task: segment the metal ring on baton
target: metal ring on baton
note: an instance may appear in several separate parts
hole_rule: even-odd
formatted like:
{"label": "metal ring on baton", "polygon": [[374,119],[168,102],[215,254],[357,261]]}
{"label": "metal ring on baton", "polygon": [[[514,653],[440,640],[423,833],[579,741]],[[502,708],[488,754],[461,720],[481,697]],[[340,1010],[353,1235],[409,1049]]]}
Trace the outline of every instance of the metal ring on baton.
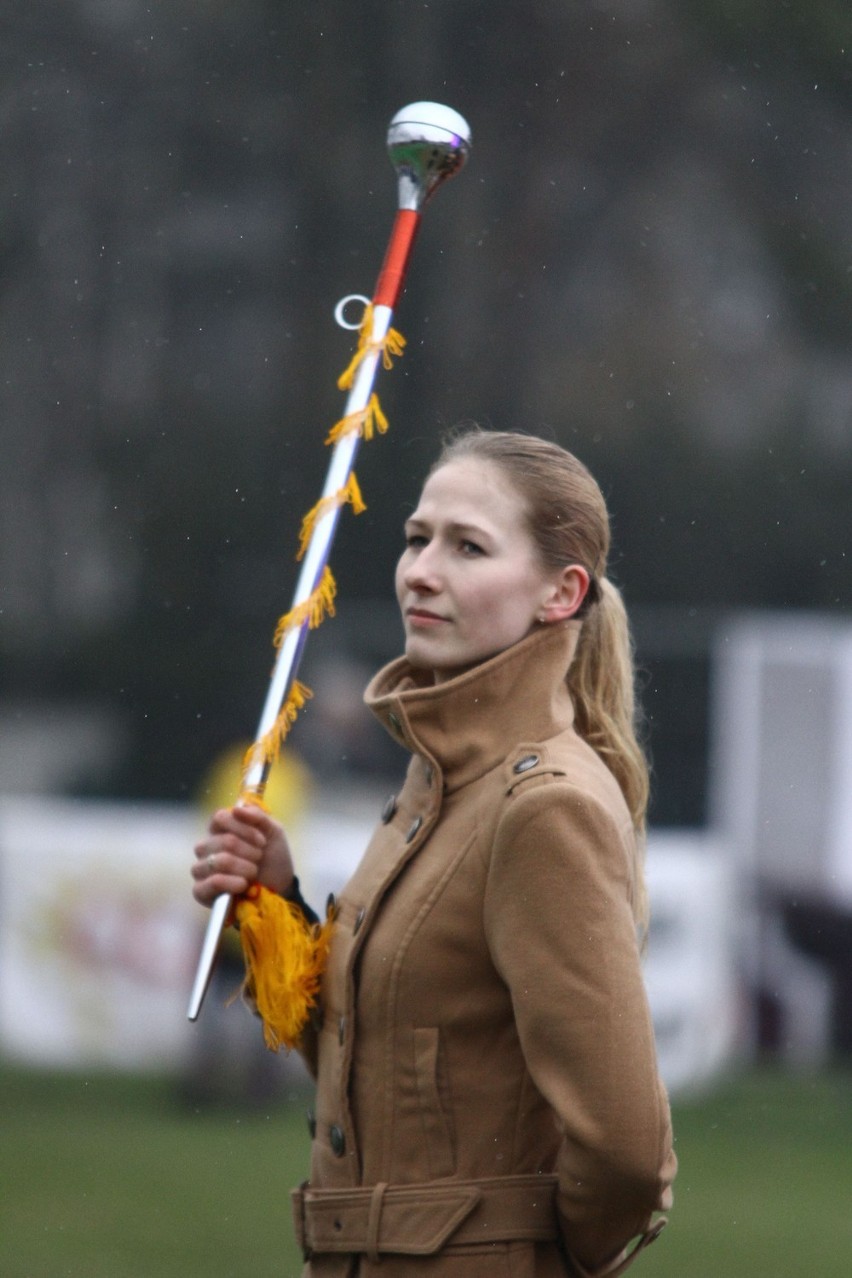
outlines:
{"label": "metal ring on baton", "polygon": [[[349,294],[341,299],[337,304],[334,311],[335,320],[340,327],[353,331],[358,331],[362,326],[364,315],[371,304],[369,298],[361,294]],[[345,318],[345,311],[350,303],[358,302],[363,305],[364,311],[357,321],[351,322]]]}
{"label": "metal ring on baton", "polygon": [[[398,179],[398,208],[372,302],[358,294],[349,295],[336,304],[335,319],[347,330],[362,327],[346,320],[345,309],[353,300],[372,308],[372,329],[366,337],[365,352],[354,375],[345,410],[346,417],[367,410],[382,348],[389,331],[392,315],[403,288],[423,206],[443,182],[454,175],[465,164],[470,148],[470,130],[464,118],[446,105],[422,101],[403,108],[391,120],[386,144]],[[341,506],[334,499],[353,479],[352,469],[359,440],[358,431],[342,435],[335,443],[319,507],[324,511],[313,528],[304,554],[291,612],[304,608],[322,583]],[[308,618],[288,632],[281,642],[255,740],[262,741],[276,726],[292,688],[309,630]],[[188,1008],[188,1019],[196,1020],[211,978],[219,941],[232,909],[232,897],[224,893],[213,902]],[[254,757],[243,780],[243,789],[262,795],[271,765],[267,758]]]}

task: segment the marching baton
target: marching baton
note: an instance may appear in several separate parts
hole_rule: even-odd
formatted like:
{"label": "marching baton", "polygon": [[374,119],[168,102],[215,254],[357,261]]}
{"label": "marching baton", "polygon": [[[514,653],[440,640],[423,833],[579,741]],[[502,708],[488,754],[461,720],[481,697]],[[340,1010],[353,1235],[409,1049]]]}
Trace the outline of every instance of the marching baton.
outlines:
{"label": "marching baton", "polygon": [[[445,105],[419,101],[400,110],[391,121],[386,145],[398,178],[398,208],[372,301],[372,322],[364,356],[356,371],[346,405],[345,416],[367,410],[382,349],[405,279],[423,207],[436,189],[462,167],[470,150],[470,129],[462,116]],[[360,437],[359,431],[341,434],[332,451],[321,501],[329,501],[313,529],[296,586],[292,609],[305,605],[319,585],[326,568],[340,510],[333,499],[349,482]],[[255,740],[260,742],[274,728],[293,684],[310,627],[308,618],[287,633],[279,649]],[[222,932],[232,909],[232,896],[222,893],[212,905],[187,1013],[189,1021],[197,1020],[210,980]],[[243,779],[244,792],[262,793],[271,767],[270,759],[254,756]],[[343,299],[336,308],[337,321],[345,327],[358,327],[345,322],[344,309],[349,301],[367,300],[354,295]]]}

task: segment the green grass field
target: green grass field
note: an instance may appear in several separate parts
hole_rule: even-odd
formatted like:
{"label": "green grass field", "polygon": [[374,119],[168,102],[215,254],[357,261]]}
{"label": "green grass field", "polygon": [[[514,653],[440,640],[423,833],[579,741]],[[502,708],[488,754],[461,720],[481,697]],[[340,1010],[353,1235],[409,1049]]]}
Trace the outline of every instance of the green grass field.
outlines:
{"label": "green grass field", "polygon": [[[270,1112],[182,1106],[170,1080],[32,1073],[0,1068],[3,1168],[0,1214],[0,1273],[5,1278],[293,1278],[301,1269],[291,1235],[288,1190],[304,1176],[308,1141],[304,1114],[311,1097],[298,1089]],[[843,1278],[852,1274],[852,1071],[813,1076],[758,1072],[731,1080],[708,1096],[675,1106],[675,1123],[681,1168],[670,1227],[631,1273],[649,1278]]]}

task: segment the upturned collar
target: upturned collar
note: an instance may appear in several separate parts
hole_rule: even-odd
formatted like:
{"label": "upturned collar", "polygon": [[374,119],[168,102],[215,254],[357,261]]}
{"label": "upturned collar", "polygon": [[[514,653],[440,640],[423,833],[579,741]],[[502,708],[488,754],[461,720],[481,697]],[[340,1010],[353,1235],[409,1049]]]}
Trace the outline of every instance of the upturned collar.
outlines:
{"label": "upturned collar", "polygon": [[506,650],[440,685],[426,682],[427,673],[413,668],[404,656],[384,667],[369,684],[363,700],[397,743],[429,760],[443,775],[444,789],[450,792],[478,778],[503,761],[517,743],[546,740],[573,725],[573,706],[564,680],[575,654],[581,623],[572,619],[537,630]]}

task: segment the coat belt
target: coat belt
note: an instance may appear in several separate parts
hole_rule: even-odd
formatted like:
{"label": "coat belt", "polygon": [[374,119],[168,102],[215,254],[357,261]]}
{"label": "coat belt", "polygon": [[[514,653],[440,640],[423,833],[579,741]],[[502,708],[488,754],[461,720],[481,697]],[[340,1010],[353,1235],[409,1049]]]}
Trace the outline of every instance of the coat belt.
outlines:
{"label": "coat belt", "polygon": [[516,1241],[553,1241],[559,1235],[555,1209],[556,1175],[517,1175],[505,1177],[398,1185],[380,1183],[370,1187],[343,1189],[313,1189],[307,1183],[292,1193],[296,1236],[306,1256],[316,1253],[364,1253],[375,1262],[382,1254],[433,1255],[445,1246]]}

